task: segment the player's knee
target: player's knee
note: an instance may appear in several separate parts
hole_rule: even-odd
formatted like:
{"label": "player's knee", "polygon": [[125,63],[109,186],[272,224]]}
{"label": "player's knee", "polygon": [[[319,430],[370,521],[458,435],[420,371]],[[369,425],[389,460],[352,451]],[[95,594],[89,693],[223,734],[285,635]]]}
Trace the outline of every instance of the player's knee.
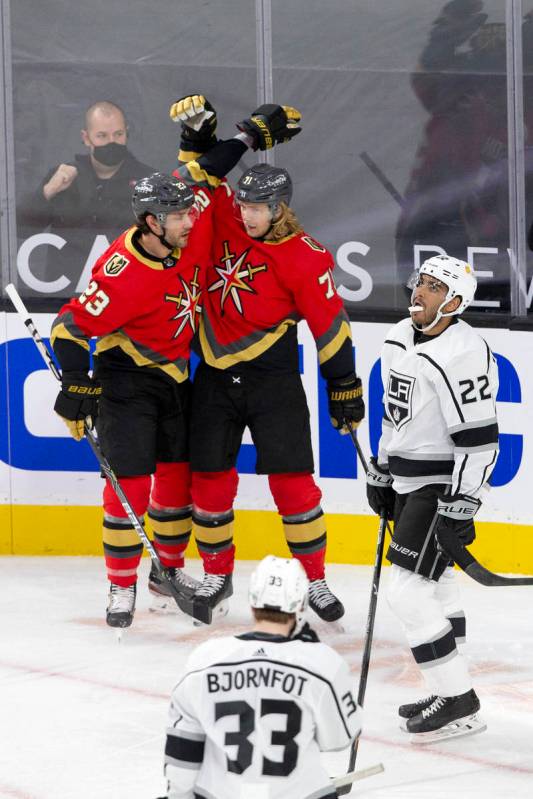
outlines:
{"label": "player's knee", "polygon": [[238,474],[236,468],[219,472],[192,472],[191,493],[194,508],[211,513],[227,512],[231,509],[237,492],[238,482]]}
{"label": "player's knee", "polygon": [[[118,478],[120,485],[124,491],[132,508],[137,515],[141,516],[145,513],[148,506],[151,483],[150,475],[141,475],[143,476],[123,477]],[[126,518],[127,514],[111,485],[106,478],[103,494],[103,499],[104,511],[107,516],[112,516],[120,518]]]}
{"label": "player's knee", "polygon": [[311,474],[301,473],[285,473],[268,475],[270,489],[280,515],[285,517],[300,514],[319,506],[322,495]]}
{"label": "player's knee", "polygon": [[191,504],[191,476],[189,462],[180,462],[178,463],[158,463],[157,465],[152,488],[151,497],[152,504],[162,507],[169,507],[180,508],[185,507]]}
{"label": "player's knee", "polygon": [[386,595],[387,601],[394,614],[403,622],[412,626],[425,623],[428,607],[432,602],[435,584],[423,577],[393,564],[391,568]]}

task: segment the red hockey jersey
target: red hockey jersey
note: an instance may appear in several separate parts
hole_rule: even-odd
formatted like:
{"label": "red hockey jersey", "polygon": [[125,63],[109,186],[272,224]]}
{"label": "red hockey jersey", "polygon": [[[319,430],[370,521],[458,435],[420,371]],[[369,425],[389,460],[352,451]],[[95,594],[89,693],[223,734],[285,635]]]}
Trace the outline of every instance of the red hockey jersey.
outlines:
{"label": "red hockey jersey", "polygon": [[332,255],[320,244],[303,231],[276,242],[253,239],[247,235],[227,184],[223,183],[214,193],[213,239],[212,260],[207,269],[199,338],[202,356],[209,365],[220,369],[235,368],[247,363],[272,369],[287,369],[287,359],[297,366],[296,323],[305,318],[316,341],[322,371],[326,377],[344,376],[354,369],[349,320],[335,286],[332,274],[334,263]]}
{"label": "red hockey jersey", "polygon": [[[159,259],[148,254],[139,243],[139,234],[135,226],[123,233],[95,263],[88,287],[78,298],[73,298],[62,308],[53,324],[51,340],[63,368],[67,368],[61,356],[61,344],[69,341],[79,345],[80,362],[74,367],[81,370],[89,369],[89,338],[97,336],[96,354],[100,365],[113,368],[150,368],[160,370],[177,382],[187,379],[191,340],[197,328],[202,309],[201,304],[202,288],[211,230],[210,209],[204,211],[192,230],[188,246],[182,250],[176,249],[167,258]],[[69,354],[69,369],[75,366]]]}

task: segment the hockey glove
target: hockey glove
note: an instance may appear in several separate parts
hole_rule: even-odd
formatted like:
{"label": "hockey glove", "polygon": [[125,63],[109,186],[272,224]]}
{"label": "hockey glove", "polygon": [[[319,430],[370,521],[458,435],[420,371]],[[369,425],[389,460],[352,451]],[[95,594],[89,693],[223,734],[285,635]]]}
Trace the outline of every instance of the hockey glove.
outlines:
{"label": "hockey glove", "polygon": [[378,465],[377,460],[371,456],[366,477],[367,485],[367,499],[371,508],[376,514],[381,515],[383,509],[386,512],[388,520],[393,520],[396,494],[392,487],[393,479],[386,467]]}
{"label": "hockey glove", "polygon": [[481,504],[480,500],[464,494],[457,494],[453,495],[446,495],[438,497],[437,512],[437,518],[434,529],[438,547],[444,551],[453,559],[453,549],[457,547],[458,542],[463,547],[472,543],[475,539],[475,530],[473,518]]}
{"label": "hockey glove", "polygon": [[250,117],[237,124],[237,128],[252,138],[251,146],[254,151],[258,149],[262,151],[272,148],[275,144],[289,141],[301,131],[300,125],[301,115],[299,111],[293,107],[270,104],[264,104],[255,110]]}
{"label": "hockey glove", "polygon": [[292,640],[301,640],[305,642],[319,642],[319,638],[317,634],[310,626],[306,621],[300,629],[296,628],[296,630],[294,634],[290,636]]}
{"label": "hockey glove", "polygon": [[64,372],[62,379],[62,388],[57,397],[54,407],[55,412],[61,417],[66,424],[71,435],[78,441],[83,437],[85,421],[89,427],[93,426],[97,418],[98,400],[102,392],[101,386],[84,372]]}
{"label": "hockey glove", "polygon": [[181,123],[181,133],[180,150],[203,153],[210,149],[217,141],[216,135],[217,121],[216,111],[207,99],[202,95],[188,95],[175,102],[171,105],[169,113],[172,120],[177,123]]}
{"label": "hockey glove", "polygon": [[353,373],[343,378],[331,379],[327,381],[328,405],[331,423],[343,435],[348,434],[347,423],[352,429],[356,429],[364,417],[365,409],[361,380]]}

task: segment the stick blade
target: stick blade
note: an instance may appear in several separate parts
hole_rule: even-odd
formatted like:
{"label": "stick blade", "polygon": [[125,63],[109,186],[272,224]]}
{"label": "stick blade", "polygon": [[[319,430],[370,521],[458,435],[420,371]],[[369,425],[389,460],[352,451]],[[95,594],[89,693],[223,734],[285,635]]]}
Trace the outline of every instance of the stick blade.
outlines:
{"label": "stick blade", "polygon": [[465,573],[477,582],[488,587],[499,587],[515,585],[516,586],[533,585],[533,577],[505,577],[501,575],[493,573],[483,567],[480,563],[474,562],[465,568]]}

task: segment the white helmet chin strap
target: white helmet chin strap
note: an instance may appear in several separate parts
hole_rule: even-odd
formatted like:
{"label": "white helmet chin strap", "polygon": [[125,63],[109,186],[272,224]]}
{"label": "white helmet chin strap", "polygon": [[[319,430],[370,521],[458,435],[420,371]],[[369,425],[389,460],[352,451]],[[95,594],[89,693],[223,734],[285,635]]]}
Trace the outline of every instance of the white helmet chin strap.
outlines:
{"label": "white helmet chin strap", "polygon": [[[456,314],[456,311],[452,311],[447,313],[443,313],[442,308],[451,301],[445,298],[437,310],[434,320],[428,325],[424,327],[420,327],[411,319],[413,327],[419,332],[426,334],[436,326],[442,318],[447,318],[452,316]],[[409,310],[413,310],[412,309],[417,306],[410,306]]]}

